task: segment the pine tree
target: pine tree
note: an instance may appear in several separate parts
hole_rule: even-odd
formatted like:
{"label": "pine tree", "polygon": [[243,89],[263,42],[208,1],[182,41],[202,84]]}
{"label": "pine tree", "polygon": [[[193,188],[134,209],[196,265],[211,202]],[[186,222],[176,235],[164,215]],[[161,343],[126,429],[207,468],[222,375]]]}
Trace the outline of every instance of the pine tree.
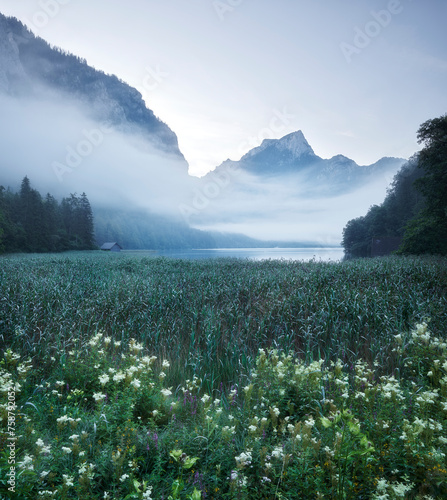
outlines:
{"label": "pine tree", "polygon": [[37,252],[48,251],[45,238],[44,229],[44,217],[43,204],[41,196],[37,191],[31,188],[30,182],[27,176],[22,181],[19,196],[19,208],[18,213],[19,223],[23,228],[25,240],[24,245],[26,251]]}
{"label": "pine tree", "polygon": [[44,213],[45,237],[47,241],[47,245],[50,251],[55,252],[64,250],[66,245],[64,242],[65,231],[63,227],[61,212],[58,202],[52,195],[48,193],[44,201]]}
{"label": "pine tree", "polygon": [[94,249],[95,247],[94,228],[93,215],[90,203],[85,193],[82,193],[78,203],[78,215],[79,219],[78,224],[78,229],[82,247],[85,249]]}
{"label": "pine tree", "polygon": [[78,222],[77,218],[78,206],[79,202],[76,194],[70,194],[70,198],[63,198],[61,206],[62,212],[62,217],[65,231],[67,236],[69,249],[77,249],[80,247],[80,243],[78,233]]}

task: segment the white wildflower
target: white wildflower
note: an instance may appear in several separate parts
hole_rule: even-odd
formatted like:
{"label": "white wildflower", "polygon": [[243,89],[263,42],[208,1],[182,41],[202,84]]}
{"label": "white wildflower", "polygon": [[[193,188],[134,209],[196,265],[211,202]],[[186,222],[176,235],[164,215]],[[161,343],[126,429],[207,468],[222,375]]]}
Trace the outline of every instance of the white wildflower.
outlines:
{"label": "white wildflower", "polygon": [[284,456],[282,447],[280,446],[276,446],[278,447],[275,447],[271,454],[273,458],[279,458],[279,459],[283,457]]}
{"label": "white wildflower", "polygon": [[22,461],[18,464],[20,468],[27,470],[34,470],[34,466],[32,465],[33,459],[33,457],[26,454]]}
{"label": "white wildflower", "polygon": [[152,491],[152,486],[148,486],[146,490],[143,494],[142,499],[145,500],[152,500],[152,495],[151,497]]}
{"label": "white wildflower", "polygon": [[102,386],[103,386],[108,383],[110,379],[108,375],[106,374],[102,374],[104,375],[99,376],[99,380]]}
{"label": "white wildflower", "polygon": [[98,402],[104,400],[106,397],[106,395],[101,393],[94,393],[93,396],[94,400]]}
{"label": "white wildflower", "polygon": [[70,487],[74,486],[74,477],[71,477],[67,475],[63,474],[63,478],[64,484],[66,487]]}
{"label": "white wildflower", "polygon": [[235,457],[235,459],[239,466],[243,467],[247,465],[250,465],[252,460],[252,456],[250,451],[246,451],[248,452],[243,452],[238,456]]}
{"label": "white wildflower", "polygon": [[140,388],[141,384],[140,380],[136,379],[135,379],[131,381],[131,385],[136,389]]}
{"label": "white wildflower", "polygon": [[113,377],[113,381],[115,382],[119,382],[125,379],[125,374],[123,372],[119,371]]}
{"label": "white wildflower", "polygon": [[309,419],[304,422],[304,425],[307,427],[311,428],[315,425],[315,421],[311,415],[309,418]]}
{"label": "white wildflower", "polygon": [[400,483],[391,483],[390,486],[397,498],[406,498],[406,494],[413,489],[414,484],[412,483],[408,484]]}

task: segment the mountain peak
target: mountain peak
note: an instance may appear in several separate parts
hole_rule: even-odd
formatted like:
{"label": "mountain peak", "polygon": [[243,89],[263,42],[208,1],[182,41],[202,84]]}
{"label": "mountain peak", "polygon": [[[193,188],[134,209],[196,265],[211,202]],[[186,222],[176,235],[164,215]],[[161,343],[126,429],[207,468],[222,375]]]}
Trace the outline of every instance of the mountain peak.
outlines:
{"label": "mountain peak", "polygon": [[307,141],[304,135],[300,129],[287,135],[278,140],[277,145],[278,149],[285,149],[291,152],[296,156],[300,156],[304,154],[314,154],[313,150]]}
{"label": "mountain peak", "polygon": [[279,139],[264,139],[261,145],[249,151],[242,159],[243,160],[249,159],[268,149],[273,149],[278,152],[290,154],[293,158],[298,158],[304,155],[315,155],[313,150],[305,138],[301,130],[299,130],[288,134]]}

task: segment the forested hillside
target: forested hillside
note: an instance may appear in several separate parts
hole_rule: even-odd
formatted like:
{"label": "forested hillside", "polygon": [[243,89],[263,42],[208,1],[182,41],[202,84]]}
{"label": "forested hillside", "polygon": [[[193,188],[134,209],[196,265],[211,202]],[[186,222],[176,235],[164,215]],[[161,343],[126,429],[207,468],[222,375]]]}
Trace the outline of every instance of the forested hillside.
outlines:
{"label": "forested hillside", "polygon": [[350,220],[343,231],[343,239],[342,244],[348,257],[367,257],[371,255],[371,247],[373,238],[403,237],[406,225],[418,212],[424,204],[424,198],[414,185],[414,181],[422,176],[423,172],[415,155],[409,162],[404,165],[396,175],[384,201],[381,205],[372,205],[366,215]]}
{"label": "forested hillside", "polygon": [[384,201],[380,206],[375,205],[370,208],[366,215],[349,221],[343,231],[343,245],[347,257],[370,257],[373,240],[379,238],[401,237],[402,241],[399,249],[399,253],[412,254],[447,254],[447,115],[425,122],[418,131],[418,141],[424,144],[424,148],[407,162],[396,175]]}
{"label": "forested hillside", "polygon": [[49,193],[44,197],[36,190],[32,188],[29,178],[25,177],[22,181],[20,191],[16,193],[0,185],[0,253],[9,252],[55,252],[69,250],[84,250],[96,248],[94,237],[93,217],[89,200],[84,192],[79,196],[73,194],[59,202]]}
{"label": "forested hillside", "polygon": [[174,132],[147,107],[140,92],[130,86],[114,75],[109,75],[88,65],[86,60],[57,47],[52,46],[40,37],[36,36],[16,18],[3,16],[0,12],[0,45],[2,49],[0,69],[0,92],[15,96],[36,95],[44,89],[56,91],[64,98],[75,99],[80,105],[87,104],[92,118],[105,122],[119,130],[138,132],[159,149],[178,158],[186,174],[188,165],[178,147],[178,140]]}

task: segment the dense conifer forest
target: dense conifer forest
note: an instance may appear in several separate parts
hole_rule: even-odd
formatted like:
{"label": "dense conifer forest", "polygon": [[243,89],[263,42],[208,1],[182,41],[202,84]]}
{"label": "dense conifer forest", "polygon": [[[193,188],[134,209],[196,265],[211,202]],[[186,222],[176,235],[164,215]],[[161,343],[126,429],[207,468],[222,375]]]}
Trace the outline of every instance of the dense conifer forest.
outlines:
{"label": "dense conifer forest", "polygon": [[57,252],[69,250],[88,250],[96,248],[92,210],[88,198],[84,192],[80,196],[73,194],[59,202],[49,193],[44,197],[32,187],[29,179],[26,177],[22,180],[19,192],[15,192],[0,185],[0,253],[23,252]]}

